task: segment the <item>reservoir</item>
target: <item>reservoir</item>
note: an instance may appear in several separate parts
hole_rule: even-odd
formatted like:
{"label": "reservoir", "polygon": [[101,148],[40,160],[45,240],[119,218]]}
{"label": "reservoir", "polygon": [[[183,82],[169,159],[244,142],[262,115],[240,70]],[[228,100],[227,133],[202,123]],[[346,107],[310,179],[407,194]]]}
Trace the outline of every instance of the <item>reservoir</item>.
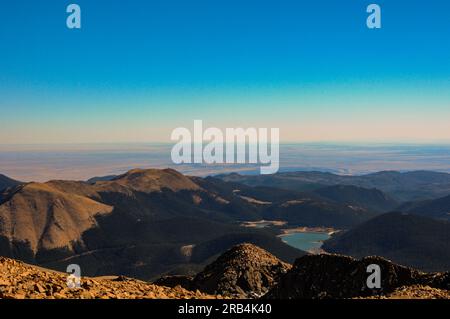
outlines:
{"label": "reservoir", "polygon": [[323,232],[324,233],[316,232],[295,232],[279,236],[287,244],[293,247],[304,251],[313,252],[317,253],[322,245],[323,241],[324,241],[330,238],[330,234]]}

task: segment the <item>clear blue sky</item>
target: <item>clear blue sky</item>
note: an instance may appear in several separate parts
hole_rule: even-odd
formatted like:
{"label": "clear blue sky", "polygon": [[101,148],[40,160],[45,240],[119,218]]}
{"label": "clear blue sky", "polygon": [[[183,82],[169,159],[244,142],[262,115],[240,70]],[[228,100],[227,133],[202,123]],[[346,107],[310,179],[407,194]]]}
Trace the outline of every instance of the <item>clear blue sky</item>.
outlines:
{"label": "clear blue sky", "polygon": [[[193,119],[203,119],[208,126],[248,126],[280,127],[282,141],[318,140],[450,140],[450,0],[371,0],[319,0],[315,1],[285,0],[157,0],[94,0],[14,0],[0,3],[0,143],[34,143],[166,141],[174,127],[192,125]],[[369,30],[366,26],[366,6],[373,2],[382,5],[382,30]],[[82,30],[66,29],[66,5],[78,3],[82,10]]]}

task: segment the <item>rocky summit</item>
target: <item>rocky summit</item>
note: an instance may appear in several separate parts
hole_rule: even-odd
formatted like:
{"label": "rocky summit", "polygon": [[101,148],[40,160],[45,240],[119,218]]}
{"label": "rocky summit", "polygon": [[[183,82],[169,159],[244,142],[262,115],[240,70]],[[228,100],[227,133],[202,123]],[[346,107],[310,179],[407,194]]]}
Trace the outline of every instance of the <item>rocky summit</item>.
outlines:
{"label": "rocky summit", "polygon": [[285,263],[266,251],[256,246],[249,244],[242,244],[234,247],[226,252],[213,263],[208,266],[194,278],[194,284],[203,291],[213,294],[221,294],[239,297],[257,297],[266,293],[268,289],[276,283],[292,266]]}

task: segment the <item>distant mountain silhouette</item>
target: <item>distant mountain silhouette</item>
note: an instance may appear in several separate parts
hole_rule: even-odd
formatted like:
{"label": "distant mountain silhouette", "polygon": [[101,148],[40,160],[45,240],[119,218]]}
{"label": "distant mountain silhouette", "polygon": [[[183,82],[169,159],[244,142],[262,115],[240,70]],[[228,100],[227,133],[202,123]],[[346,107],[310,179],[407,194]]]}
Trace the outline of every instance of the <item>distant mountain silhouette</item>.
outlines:
{"label": "distant mountain silhouette", "polygon": [[415,171],[402,173],[394,171],[385,171],[364,175],[338,175],[330,173],[320,172],[284,172],[271,175],[240,175],[235,173],[231,174],[217,176],[217,178],[227,181],[246,184],[252,186],[267,186],[297,191],[309,191],[333,185],[351,185],[370,189],[375,188],[385,193],[398,201],[406,201],[432,199],[445,196],[450,194],[450,174],[428,171]]}
{"label": "distant mountain silhouette", "polygon": [[367,256],[376,255],[390,259],[397,263],[428,271],[450,271],[450,223],[412,214],[402,213],[388,213],[376,217],[343,233],[336,235],[325,242],[322,248],[329,252],[344,254],[360,258]]}

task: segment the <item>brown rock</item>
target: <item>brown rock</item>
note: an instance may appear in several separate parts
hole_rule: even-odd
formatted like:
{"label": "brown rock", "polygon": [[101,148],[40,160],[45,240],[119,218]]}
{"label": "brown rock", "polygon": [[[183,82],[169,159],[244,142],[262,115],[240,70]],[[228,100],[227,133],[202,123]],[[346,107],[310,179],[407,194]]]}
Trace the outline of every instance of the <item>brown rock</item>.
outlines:
{"label": "brown rock", "polygon": [[43,287],[42,286],[40,283],[36,283],[34,286],[34,290],[40,293],[45,293],[46,291],[47,290]]}
{"label": "brown rock", "polygon": [[203,292],[214,295],[218,294],[226,296],[242,298],[256,298],[261,296],[268,291],[269,288],[276,284],[279,279],[291,268],[291,265],[285,263],[266,251],[252,244],[242,244],[234,247],[226,252],[215,261],[207,267],[193,279],[192,288],[196,288]]}
{"label": "brown rock", "polygon": [[10,286],[11,284],[11,282],[9,281],[0,279],[0,286]]}

